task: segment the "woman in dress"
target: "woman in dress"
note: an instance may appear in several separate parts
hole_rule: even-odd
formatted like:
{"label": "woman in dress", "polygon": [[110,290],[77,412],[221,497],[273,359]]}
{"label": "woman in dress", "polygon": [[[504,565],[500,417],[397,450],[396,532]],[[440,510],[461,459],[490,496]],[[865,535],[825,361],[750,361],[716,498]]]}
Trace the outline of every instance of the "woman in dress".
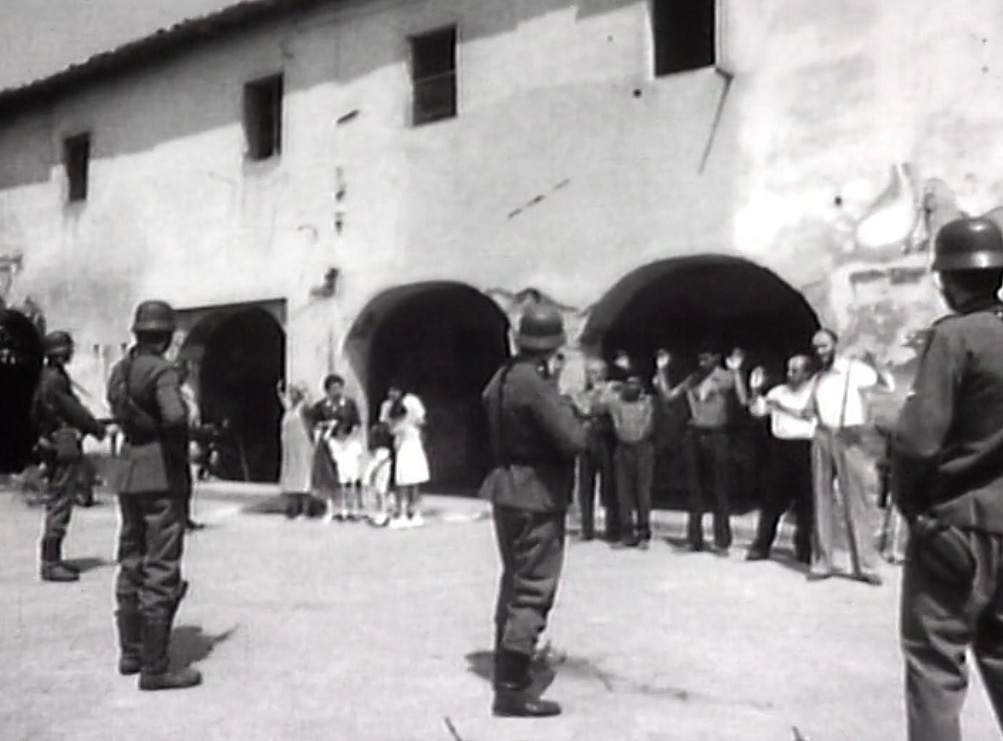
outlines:
{"label": "woman in dress", "polygon": [[284,413],[281,424],[281,453],[280,486],[283,497],[286,501],[286,516],[291,519],[308,515],[313,459],[313,445],[311,437],[311,423],[306,402],[306,389],[303,385],[293,384],[285,394],[280,383],[278,390]]}
{"label": "woman in dress", "polygon": [[404,392],[402,384],[392,384],[380,411],[380,421],[388,424],[394,436],[395,457],[394,482],[397,498],[394,517],[389,526],[396,529],[420,526],[423,522],[419,506],[419,486],[430,479],[429,463],[424,448],[422,436],[426,418],[425,408],[416,395]]}

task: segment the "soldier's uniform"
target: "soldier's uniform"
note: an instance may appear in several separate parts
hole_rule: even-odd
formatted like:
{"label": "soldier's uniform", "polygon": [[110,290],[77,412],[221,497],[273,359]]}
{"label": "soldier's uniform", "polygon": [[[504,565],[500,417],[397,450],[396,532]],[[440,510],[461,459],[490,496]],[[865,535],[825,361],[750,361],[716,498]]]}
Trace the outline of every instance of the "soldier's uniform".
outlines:
{"label": "soldier's uniform", "polygon": [[34,402],[34,415],[39,434],[39,452],[45,467],[46,494],[43,533],[40,546],[42,580],[57,582],[77,581],[80,572],[73,566],[62,560],[62,544],[68,530],[78,482],[86,472],[82,446],[82,438],[89,434],[100,440],[105,437],[105,429],[82,404],[73,389],[71,380],[63,365],[72,356],[73,346],[72,339],[66,332],[54,332],[45,336],[43,344],[50,363],[43,368]]}
{"label": "soldier's uniform", "polygon": [[[913,387],[901,414],[892,448],[892,484],[896,501],[911,529],[902,585],[901,636],[906,668],[906,699],[910,741],[953,741],[961,739],[959,718],[967,684],[964,654],[971,647],[998,718],[1003,718],[1003,451],[1003,305],[992,295],[954,304],[957,315],[940,320],[930,330]],[[986,219],[963,219],[946,225],[937,236],[934,270],[1003,269],[1003,235]]]}
{"label": "soldier's uniform", "polygon": [[139,688],[149,690],[189,687],[201,682],[200,674],[190,669],[168,672],[168,647],[173,620],[188,585],[180,577],[186,519],[184,503],[192,482],[188,460],[188,412],[182,395],[177,367],[162,357],[174,328],[173,310],[162,302],[152,301],[139,304],[133,329],[137,336],[137,345],[113,369],[108,386],[108,400],[126,437],[114,483],[118,495],[121,521],[118,548],[119,570],[115,587],[117,607],[116,618],[121,652],[119,671],[123,674],[140,674]]}
{"label": "soldier's uniform", "polygon": [[575,457],[585,450],[585,431],[570,405],[547,379],[546,356],[563,344],[564,336],[560,315],[547,309],[533,307],[522,319],[517,341],[523,354],[503,366],[488,383],[483,395],[489,426],[493,465],[482,486],[481,495],[493,502],[496,536],[503,566],[496,612],[495,697],[494,712],[499,715],[543,716],[560,713],[558,704],[529,697],[531,659],[555,599],[563,560],[566,512],[572,497]]}

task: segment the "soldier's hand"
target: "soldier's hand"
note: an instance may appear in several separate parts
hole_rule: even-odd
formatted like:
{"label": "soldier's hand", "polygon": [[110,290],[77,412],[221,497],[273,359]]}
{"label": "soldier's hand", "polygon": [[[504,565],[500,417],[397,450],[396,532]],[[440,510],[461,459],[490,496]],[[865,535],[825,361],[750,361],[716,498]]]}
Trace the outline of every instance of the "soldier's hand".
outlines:
{"label": "soldier's hand", "polygon": [[745,356],[744,351],[739,348],[735,348],[725,361],[728,369],[732,371],[737,371],[741,370],[745,361]]}

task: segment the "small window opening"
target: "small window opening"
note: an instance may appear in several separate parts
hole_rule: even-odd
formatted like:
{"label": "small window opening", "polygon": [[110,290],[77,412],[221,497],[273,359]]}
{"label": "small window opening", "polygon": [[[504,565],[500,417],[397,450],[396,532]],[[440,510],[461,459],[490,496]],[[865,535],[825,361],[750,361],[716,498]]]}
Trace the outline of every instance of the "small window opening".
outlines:
{"label": "small window opening", "polygon": [[91,138],[89,133],[85,133],[66,138],[63,147],[63,154],[64,166],[68,183],[68,202],[79,202],[87,199],[88,189],[89,165],[91,153]]}
{"label": "small window opening", "polygon": [[456,26],[413,37],[411,41],[413,96],[412,122],[415,126],[440,120],[455,117],[457,112],[456,46]]}
{"label": "small window opening", "polygon": [[652,26],[654,41],[654,73],[659,76],[711,66],[715,64],[716,25],[715,10],[716,0],[652,0]]}
{"label": "small window opening", "polygon": [[251,160],[265,160],[280,154],[282,142],[282,120],[283,76],[279,74],[245,84],[244,99],[244,120],[247,143],[247,157]]}

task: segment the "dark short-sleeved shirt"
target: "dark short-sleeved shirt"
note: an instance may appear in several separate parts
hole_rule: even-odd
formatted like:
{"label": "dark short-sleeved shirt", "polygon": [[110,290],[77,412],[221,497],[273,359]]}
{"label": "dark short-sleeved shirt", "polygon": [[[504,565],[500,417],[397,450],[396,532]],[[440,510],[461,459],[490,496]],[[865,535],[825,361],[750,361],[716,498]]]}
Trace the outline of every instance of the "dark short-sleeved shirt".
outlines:
{"label": "dark short-sleeved shirt", "polygon": [[959,527],[1003,534],[1003,304],[991,299],[962,308],[958,314],[935,322],[927,338],[913,385],[901,412],[892,447],[893,489],[898,505],[906,515],[928,513]]}

